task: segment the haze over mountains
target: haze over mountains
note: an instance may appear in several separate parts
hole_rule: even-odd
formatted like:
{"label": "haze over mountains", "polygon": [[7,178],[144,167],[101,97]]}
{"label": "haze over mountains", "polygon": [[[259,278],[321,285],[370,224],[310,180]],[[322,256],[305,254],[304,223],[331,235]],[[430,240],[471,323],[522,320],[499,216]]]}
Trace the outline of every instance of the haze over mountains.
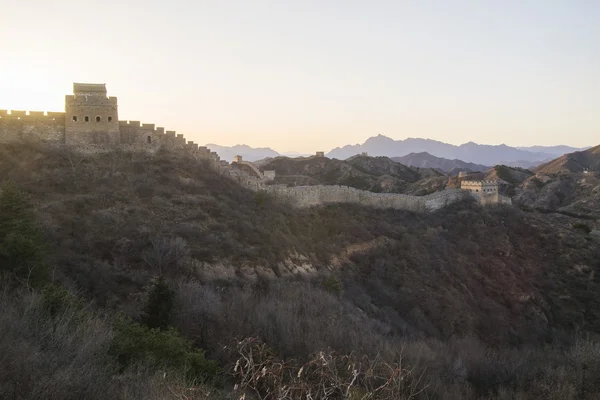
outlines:
{"label": "haze over mountains", "polygon": [[[585,149],[566,146],[548,146],[514,147],[503,145],[485,145],[469,142],[458,146],[430,139],[410,138],[403,140],[397,140],[381,135],[368,138],[364,143],[334,148],[325,155],[330,158],[346,159],[358,154],[365,152],[372,156],[403,157],[413,153],[421,153],[425,152],[433,156],[452,160],[456,160],[488,166],[500,164],[525,168],[530,168],[552,160],[565,154]],[[270,148],[254,148],[244,145],[238,145],[230,147],[213,144],[207,144],[210,149],[217,152],[223,160],[232,161],[235,155],[240,155],[249,161],[255,161],[269,157],[284,155],[292,156],[293,152],[280,153]]]}
{"label": "haze over mountains", "polygon": [[457,159],[467,162],[488,165],[521,163],[526,162],[536,165],[554,158],[558,155],[562,155],[561,151],[575,152],[580,149],[563,146],[556,148],[548,148],[544,151],[533,151],[521,149],[504,145],[482,145],[471,142],[458,146],[428,139],[410,138],[403,140],[395,140],[382,135],[368,138],[363,144],[351,145],[336,148],[327,153],[328,157],[344,159],[358,153],[364,152],[376,156],[401,157],[411,153],[426,152],[432,155],[449,159]]}
{"label": "haze over mountains", "polygon": [[491,167],[481,164],[469,163],[456,159],[452,160],[440,157],[436,157],[426,152],[421,152],[419,153],[411,153],[405,156],[391,158],[392,160],[411,167],[426,168],[433,168],[441,171],[445,173],[449,173],[453,175],[457,174],[462,171],[469,172],[477,172],[489,170]]}
{"label": "haze over mountains", "polygon": [[247,145],[223,146],[215,144],[208,144],[205,146],[212,151],[217,152],[222,160],[232,161],[236,155],[240,155],[244,157],[245,160],[254,161],[269,157],[277,157],[281,154],[270,148],[253,148]]}

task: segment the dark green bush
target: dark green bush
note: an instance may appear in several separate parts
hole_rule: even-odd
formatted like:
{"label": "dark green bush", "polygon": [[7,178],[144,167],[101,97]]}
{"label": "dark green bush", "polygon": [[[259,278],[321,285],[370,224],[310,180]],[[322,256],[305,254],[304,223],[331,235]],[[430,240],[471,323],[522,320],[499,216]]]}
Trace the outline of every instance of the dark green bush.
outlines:
{"label": "dark green bush", "polygon": [[323,288],[329,292],[336,295],[340,295],[342,293],[343,287],[342,288],[342,283],[332,275],[330,275],[323,283]]}
{"label": "dark green bush", "polygon": [[75,307],[79,309],[78,304],[78,300],[65,289],[61,287],[53,285],[47,285],[43,290],[41,299],[42,301],[42,306],[44,310],[50,317],[54,317],[60,313],[64,312],[69,307]]}
{"label": "dark green bush", "polygon": [[202,381],[214,380],[219,372],[218,364],[214,361],[205,358],[204,351],[192,347],[191,343],[181,336],[178,331],[172,328],[166,330],[152,329],[136,323],[131,324],[122,322],[116,329],[116,334],[110,346],[109,353],[117,358],[121,368],[125,369],[129,366],[140,365],[156,368],[167,368],[184,372],[187,378]]}
{"label": "dark green bush", "polygon": [[261,190],[262,191],[257,191],[255,195],[255,204],[259,206],[261,206],[265,204],[266,198],[266,192]]}
{"label": "dark green bush", "polygon": [[575,229],[579,230],[584,233],[587,234],[589,234],[590,233],[592,229],[587,225],[583,223],[574,223],[573,225],[572,223],[572,228]]}

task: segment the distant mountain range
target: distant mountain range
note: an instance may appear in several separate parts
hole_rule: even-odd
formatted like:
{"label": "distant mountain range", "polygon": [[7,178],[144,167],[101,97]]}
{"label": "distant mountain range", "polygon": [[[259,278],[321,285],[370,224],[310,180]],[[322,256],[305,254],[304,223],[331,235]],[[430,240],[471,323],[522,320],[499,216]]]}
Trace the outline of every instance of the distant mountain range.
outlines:
{"label": "distant mountain range", "polygon": [[393,157],[392,160],[411,167],[426,168],[432,168],[452,175],[456,175],[460,172],[481,172],[489,170],[491,167],[483,165],[465,162],[457,159],[451,160],[444,158],[434,156],[426,152],[421,152],[419,153],[413,153],[400,157]]}
{"label": "distant mountain range", "polygon": [[326,156],[332,158],[345,159],[354,155],[365,152],[373,156],[401,157],[413,153],[426,152],[434,156],[450,159],[457,159],[467,162],[485,165],[509,164],[517,162],[519,167],[526,163],[530,163],[529,167],[551,160],[562,154],[561,151],[576,151],[581,149],[566,146],[546,147],[537,146],[530,149],[542,149],[546,151],[533,151],[521,149],[504,145],[482,145],[471,142],[458,146],[428,139],[410,138],[403,140],[395,140],[382,135],[368,138],[363,144],[348,145],[331,150]]}
{"label": "distant mountain range", "polygon": [[[364,152],[371,156],[403,157],[413,153],[427,153],[432,156],[452,161],[457,160],[481,166],[503,164],[510,166],[525,168],[531,168],[552,160],[565,154],[586,149],[575,148],[568,146],[548,146],[512,147],[505,145],[482,145],[471,142],[458,146],[428,139],[411,138],[403,140],[395,140],[382,135],[368,138],[363,144],[348,145],[331,150],[326,156],[343,160]],[[280,153],[270,148],[253,148],[247,145],[223,146],[215,144],[206,144],[209,149],[218,153],[222,160],[232,161],[235,155],[241,155],[245,160],[253,161],[280,156],[304,156],[305,154],[292,152]]]}
{"label": "distant mountain range", "polygon": [[232,161],[236,155],[241,155],[245,161],[255,161],[266,158],[279,156],[281,154],[270,148],[255,148],[245,145],[226,146],[222,146],[215,144],[208,144],[205,146],[219,155],[221,160]]}

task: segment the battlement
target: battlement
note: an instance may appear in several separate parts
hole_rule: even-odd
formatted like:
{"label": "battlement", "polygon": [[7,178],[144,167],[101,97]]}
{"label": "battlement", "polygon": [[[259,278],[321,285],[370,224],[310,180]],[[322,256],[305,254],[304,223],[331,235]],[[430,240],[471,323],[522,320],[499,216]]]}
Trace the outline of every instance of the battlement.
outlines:
{"label": "battlement", "polygon": [[65,112],[53,112],[14,110],[0,110],[0,142],[4,143],[25,141],[36,141],[68,146],[81,151],[95,153],[112,149],[116,146],[135,151],[155,152],[162,148],[186,151],[195,158],[211,158],[218,162],[219,157],[193,141],[187,141],[183,134],[178,134],[174,131],[165,131],[165,127],[158,127],[153,123],[142,123],[136,120],[119,120],[118,113],[117,97],[107,97],[106,84],[84,83],[73,83],[73,93],[65,96]]}
{"label": "battlement", "polygon": [[0,110],[0,143],[6,143],[18,141],[33,141],[45,143],[60,144],[64,142],[65,136],[65,113],[55,112],[15,110]]}
{"label": "battlement", "polygon": [[473,181],[465,180],[460,183],[460,188],[471,193],[474,197],[480,201],[483,196],[499,195],[499,182],[495,180],[483,180]]}
{"label": "battlement", "polygon": [[0,118],[9,119],[19,119],[44,120],[54,120],[58,118],[64,119],[66,113],[62,112],[54,112],[36,111],[14,110],[0,110]]}
{"label": "battlement", "polygon": [[461,182],[461,186],[464,185],[499,185],[499,182],[495,180],[481,180],[473,181],[469,180],[465,180]]}

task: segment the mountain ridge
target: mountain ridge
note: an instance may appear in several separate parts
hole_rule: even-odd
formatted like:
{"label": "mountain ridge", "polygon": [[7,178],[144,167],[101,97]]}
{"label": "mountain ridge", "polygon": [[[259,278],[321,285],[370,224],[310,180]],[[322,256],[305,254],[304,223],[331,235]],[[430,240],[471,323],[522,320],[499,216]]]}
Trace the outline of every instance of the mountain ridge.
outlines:
{"label": "mountain ridge", "polygon": [[433,168],[452,175],[456,175],[460,172],[482,172],[490,169],[490,167],[485,165],[465,162],[456,158],[452,160],[441,157],[437,157],[425,152],[421,152],[419,153],[413,153],[400,157],[391,157],[392,160],[408,166],[422,168]]}
{"label": "mountain ridge", "polygon": [[[525,168],[532,168],[568,153],[585,150],[590,148],[577,148],[563,145],[549,146],[513,147],[504,144],[496,145],[479,144],[472,141],[459,145],[454,145],[431,139],[415,138],[409,138],[402,140],[395,140],[383,135],[367,138],[364,143],[337,147],[326,153],[328,157],[342,159],[346,159],[365,152],[371,156],[403,157],[413,153],[421,153],[425,152],[435,157],[488,166],[501,164]],[[243,144],[239,144],[232,146],[226,146],[210,143],[205,146],[218,153],[221,159],[231,162],[237,154],[241,156],[246,160],[254,162],[260,160],[279,156],[296,157],[308,156],[308,153],[292,151],[279,152],[269,147],[253,147]]]}
{"label": "mountain ridge", "polygon": [[240,144],[232,146],[224,146],[210,143],[205,146],[219,155],[220,159],[232,162],[235,156],[240,155],[247,161],[254,161],[269,157],[276,157],[281,154],[269,147],[264,147],[254,148],[244,144]]}
{"label": "mountain ridge", "polygon": [[486,165],[505,164],[515,161],[525,161],[540,164],[556,157],[556,153],[546,152],[534,152],[513,147],[504,144],[496,145],[490,145],[478,144],[471,141],[457,146],[432,139],[412,138],[401,140],[395,140],[383,135],[378,135],[367,139],[363,144],[348,145],[341,147],[336,147],[326,154],[329,157],[343,159],[365,152],[374,156],[401,157],[413,153],[426,152],[434,156],[451,159],[458,159],[462,161]]}

